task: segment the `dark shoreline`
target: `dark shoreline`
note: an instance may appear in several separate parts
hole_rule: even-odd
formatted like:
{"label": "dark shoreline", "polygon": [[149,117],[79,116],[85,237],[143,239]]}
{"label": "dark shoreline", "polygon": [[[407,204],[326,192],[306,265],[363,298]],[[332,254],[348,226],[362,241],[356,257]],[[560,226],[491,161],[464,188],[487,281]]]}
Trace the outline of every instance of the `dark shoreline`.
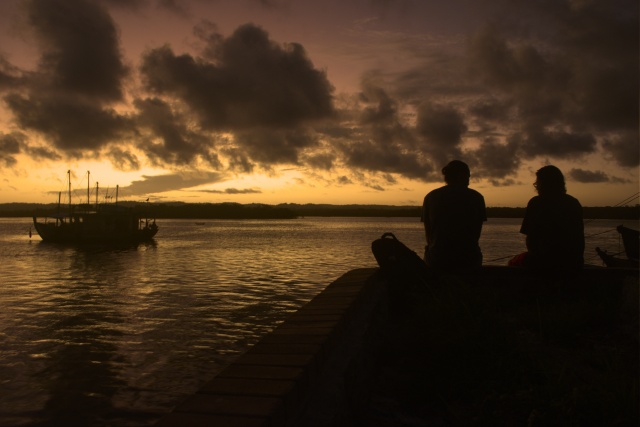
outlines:
{"label": "dark shoreline", "polygon": [[[123,206],[129,206],[142,215],[146,215],[160,219],[292,219],[302,217],[420,217],[420,206],[414,206],[301,204],[288,203],[275,205],[227,203],[187,203],[179,202],[165,203],[119,202]],[[640,204],[635,206],[599,207],[583,207],[584,219],[599,219],[640,220]],[[17,203],[0,203],[0,217],[28,217],[55,213],[58,209],[57,204]],[[523,218],[525,207],[487,207],[488,218]]]}

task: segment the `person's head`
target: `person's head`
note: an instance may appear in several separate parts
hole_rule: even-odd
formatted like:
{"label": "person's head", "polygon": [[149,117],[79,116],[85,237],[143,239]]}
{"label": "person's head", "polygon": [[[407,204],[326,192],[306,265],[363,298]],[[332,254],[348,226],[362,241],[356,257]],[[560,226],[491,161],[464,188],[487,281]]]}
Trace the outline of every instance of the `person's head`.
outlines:
{"label": "person's head", "polygon": [[543,167],[536,172],[536,180],[534,185],[539,195],[553,195],[564,194],[566,193],[566,189],[564,177],[560,169],[552,165],[548,165]]}
{"label": "person's head", "polygon": [[470,171],[469,166],[465,163],[459,160],[453,160],[446,165],[442,170],[444,177],[445,183],[452,185],[462,185],[469,186]]}

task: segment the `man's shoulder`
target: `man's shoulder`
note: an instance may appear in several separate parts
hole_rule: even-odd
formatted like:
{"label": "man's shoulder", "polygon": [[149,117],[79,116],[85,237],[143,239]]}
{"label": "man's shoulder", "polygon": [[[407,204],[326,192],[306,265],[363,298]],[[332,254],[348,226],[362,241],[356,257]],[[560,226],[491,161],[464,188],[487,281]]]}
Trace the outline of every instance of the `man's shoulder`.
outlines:
{"label": "man's shoulder", "polygon": [[484,203],[484,198],[481,193],[475,190],[465,187],[446,185],[433,190],[426,195],[424,199],[423,205],[442,202],[443,203],[447,203],[447,201],[459,200],[472,200],[476,203]]}
{"label": "man's shoulder", "polygon": [[474,196],[475,197],[482,198],[482,199],[484,198],[482,194],[478,191],[470,188],[467,188],[468,192]]}
{"label": "man's shoulder", "polygon": [[468,195],[472,195],[475,197],[483,197],[481,193],[475,190],[468,187],[450,185],[446,185],[435,189],[429,192],[424,198],[429,198],[436,197],[440,195],[450,195],[448,194],[457,195],[461,195],[465,194]]}
{"label": "man's shoulder", "polygon": [[437,188],[427,193],[424,199],[425,201],[428,199],[433,199],[433,198],[445,193],[447,188],[447,186],[443,186],[438,188]]}

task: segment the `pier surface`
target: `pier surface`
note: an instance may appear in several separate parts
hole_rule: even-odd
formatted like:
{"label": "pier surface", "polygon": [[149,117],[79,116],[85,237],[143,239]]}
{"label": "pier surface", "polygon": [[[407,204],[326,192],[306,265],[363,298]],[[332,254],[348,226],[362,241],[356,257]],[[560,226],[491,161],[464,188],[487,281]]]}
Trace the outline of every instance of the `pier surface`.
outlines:
{"label": "pier surface", "polygon": [[343,417],[349,417],[348,378],[343,377],[347,371],[356,383],[359,370],[364,375],[369,373],[357,366],[357,361],[368,348],[367,335],[382,330],[376,319],[381,323],[385,321],[387,283],[376,269],[356,269],[348,272],[332,283],[319,294],[212,379],[194,395],[185,400],[155,425],[160,427],[182,425],[194,427],[207,426],[244,427],[302,425],[329,425],[349,422]]}
{"label": "pier surface", "polygon": [[447,275],[409,283],[383,275],[379,269],[356,269],[344,274],[201,388],[158,422],[159,427],[182,425],[239,427],[300,426],[555,425],[618,421],[620,425],[638,425],[638,275],[604,269],[586,271],[572,280],[531,277],[523,269],[487,268],[472,276]]}

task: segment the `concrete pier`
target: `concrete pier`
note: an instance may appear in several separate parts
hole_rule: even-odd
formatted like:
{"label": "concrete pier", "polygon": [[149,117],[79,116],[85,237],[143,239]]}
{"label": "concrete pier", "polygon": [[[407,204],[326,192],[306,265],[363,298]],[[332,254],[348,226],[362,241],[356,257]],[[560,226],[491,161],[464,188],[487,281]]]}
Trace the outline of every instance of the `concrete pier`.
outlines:
{"label": "concrete pier", "polygon": [[379,341],[380,325],[386,321],[387,282],[377,269],[354,269],[340,277],[309,302],[222,371],[195,394],[184,401],[155,425],[161,427],[182,425],[195,427],[204,426],[245,427],[315,425],[319,426],[349,424],[350,409],[354,404],[354,393],[349,390],[352,384],[368,379],[371,365],[364,362]]}
{"label": "concrete pier", "polygon": [[619,419],[623,425],[637,425],[638,331],[638,270],[588,269],[573,277],[536,276],[524,269],[486,266],[470,275],[442,275],[407,281],[387,278],[377,269],[357,269],[344,274],[200,389],[158,422],[157,426],[219,426],[232,427],[297,426],[518,425],[566,425],[578,419],[601,420]]}

